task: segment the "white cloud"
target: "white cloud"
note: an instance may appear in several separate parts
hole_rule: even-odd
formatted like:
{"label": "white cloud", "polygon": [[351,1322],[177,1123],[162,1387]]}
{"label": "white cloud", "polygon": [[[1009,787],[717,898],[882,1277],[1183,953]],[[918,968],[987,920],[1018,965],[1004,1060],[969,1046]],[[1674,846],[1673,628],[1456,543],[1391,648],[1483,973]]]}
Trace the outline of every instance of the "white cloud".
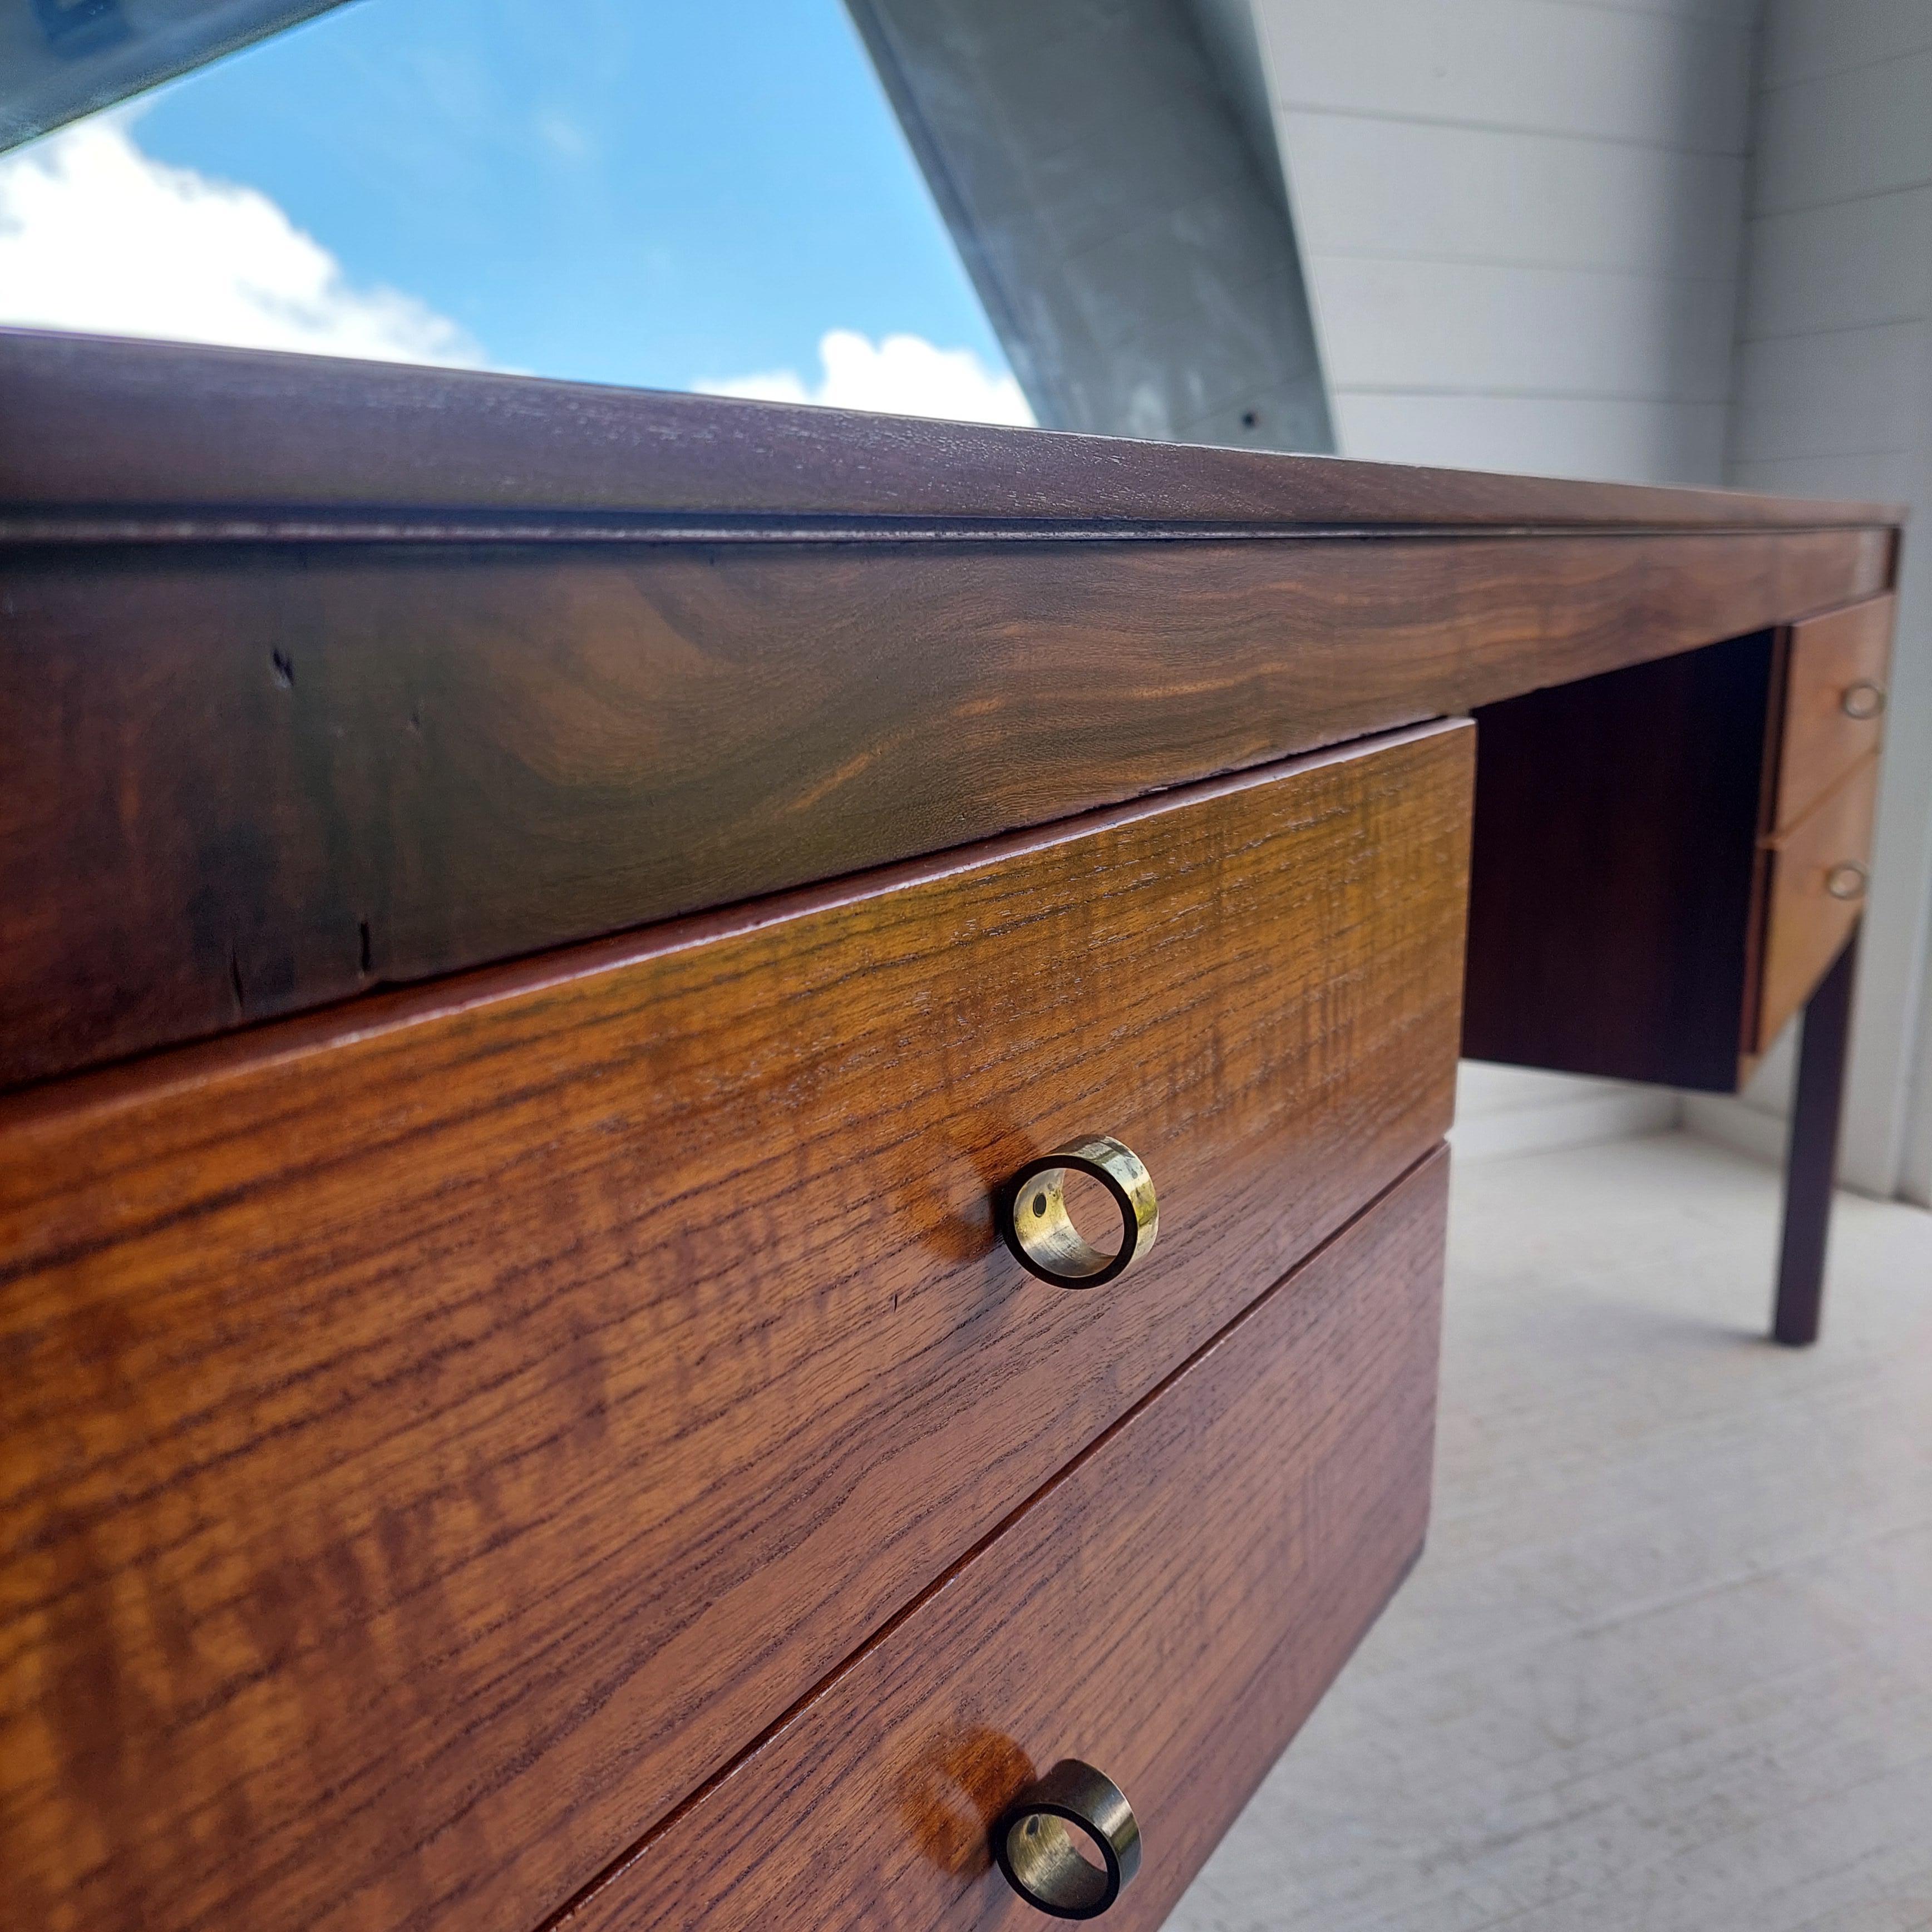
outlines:
{"label": "white cloud", "polygon": [[545,108],[537,112],[532,124],[538,136],[556,154],[569,161],[582,161],[590,155],[592,143],[580,122],[560,110]]}
{"label": "white cloud", "polygon": [[386,287],[352,285],[334,257],[257,189],[218,181],[143,154],[119,114],[75,124],[0,162],[0,322],[449,366],[483,366],[484,352],[463,328],[416,298]]}
{"label": "white cloud", "polygon": [[[122,110],[74,125],[0,160],[0,323],[460,367],[488,367],[484,352],[461,326],[416,298],[391,288],[352,284],[336,257],[260,190],[164,163],[143,153],[133,136],[130,112]],[[855,331],[835,328],[821,338],[815,383],[789,370],[699,382],[707,393],[955,420],[1030,425],[1034,417],[1014,377],[989,370],[970,349],[943,350],[914,334],[891,334],[877,344]],[[541,131],[562,152],[581,141],[573,126],[544,116]]]}
{"label": "white cloud", "polygon": [[962,421],[1029,425],[1035,420],[1017,382],[1010,374],[994,374],[970,349],[941,350],[920,337],[908,334],[889,334],[878,345],[856,332],[837,328],[824,334],[818,347],[824,374],[811,386],[796,371],[784,370],[732,378],[700,380],[693,386],[702,393]]}

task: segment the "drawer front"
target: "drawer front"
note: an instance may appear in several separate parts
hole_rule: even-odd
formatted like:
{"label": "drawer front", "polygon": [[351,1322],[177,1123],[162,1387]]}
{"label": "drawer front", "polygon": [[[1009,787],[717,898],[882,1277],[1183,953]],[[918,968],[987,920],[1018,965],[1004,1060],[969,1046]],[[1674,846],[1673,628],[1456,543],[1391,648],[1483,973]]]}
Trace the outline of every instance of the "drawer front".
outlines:
{"label": "drawer front", "polygon": [[1882,740],[1888,677],[1894,599],[1887,596],[1792,626],[1786,659],[1784,697],[1774,813],[1776,830],[1790,829],[1862,759],[1876,750]]}
{"label": "drawer front", "polygon": [[[1193,789],[904,870],[84,1082],[0,1114],[0,1425],[9,1445],[0,1487],[0,1857],[26,1921],[55,1930],[248,1924],[253,1932],[433,1924],[523,1932],[559,1906],[1441,1136],[1450,1118],[1458,1024],[1472,733],[1445,725]],[[1117,1134],[1146,1159],[1160,1191],[1160,1239],[1144,1264],[1108,1288],[1069,1293],[1023,1273],[994,1239],[988,1197],[1026,1158],[1090,1132]]]}
{"label": "drawer front", "polygon": [[1876,802],[1878,758],[1874,752],[1800,823],[1770,846],[1768,897],[1756,1045],[1759,1054],[1767,1051],[1784,1024],[1806,1000],[1850,935],[1864,907],[1865,868],[1869,865]]}
{"label": "drawer front", "polygon": [[920,1931],[1047,1923],[1013,1894],[988,1858],[988,1826],[1035,1773],[1067,1756],[1090,1762],[1114,1780],[1136,1810],[1144,1863],[1104,1920],[1109,1928],[1155,1928],[1329,1684],[1420,1550],[1429,1509],[1447,1160],[1438,1154],[1412,1174],[1108,1436],[756,1751],[640,1851],[568,1922],[568,1932],[722,1932],[775,1925]]}

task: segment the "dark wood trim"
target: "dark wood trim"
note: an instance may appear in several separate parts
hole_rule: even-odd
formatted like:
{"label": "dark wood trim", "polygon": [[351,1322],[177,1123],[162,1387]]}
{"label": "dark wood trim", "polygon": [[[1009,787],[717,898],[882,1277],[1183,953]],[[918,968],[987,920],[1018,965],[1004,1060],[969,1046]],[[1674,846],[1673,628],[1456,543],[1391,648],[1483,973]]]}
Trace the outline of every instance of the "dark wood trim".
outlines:
{"label": "dark wood trim", "polygon": [[1856,928],[1804,1009],[1798,1074],[1786,1163],[1784,1213],[1772,1332],[1774,1340],[1787,1346],[1806,1346],[1815,1342],[1820,1333],[1825,1264],[1834,1185],[1858,947]]}
{"label": "dark wood trim", "polygon": [[0,516],[136,510],[172,518],[273,508],[695,514],[710,521],[738,518],[922,518],[1114,523],[1750,530],[1892,526],[1904,514],[1893,506],[1509,477],[900,418],[463,371],[20,330],[0,330]]}
{"label": "dark wood trim", "polygon": [[1884,507],[1506,478],[928,422],[354,362],[0,330],[0,1086],[10,1086],[926,854],[1837,609],[1887,588],[1895,545]]}
{"label": "dark wood trim", "polygon": [[[1201,522],[1070,516],[1060,519],[868,517],[799,513],[736,516],[719,513],[538,511],[264,506],[262,509],[164,506],[33,506],[0,512],[0,549],[68,545],[391,544],[484,546],[960,545],[1294,543],[1345,540],[1366,544],[1390,541],[1450,544],[1474,538],[1532,539],[1580,535],[1580,527],[1558,523],[1510,525],[1494,523]],[[1614,525],[1591,534],[1600,542],[1715,536],[1870,533],[1873,525],[1820,521],[1775,531],[1670,525]]]}
{"label": "dark wood trim", "polygon": [[1844,530],[1727,535],[1216,542],[676,545],[165,544],[23,548],[0,555],[0,758],[10,782],[0,796],[0,1081],[14,1083],[918,855],[1702,644],[1882,588],[1885,533]]}

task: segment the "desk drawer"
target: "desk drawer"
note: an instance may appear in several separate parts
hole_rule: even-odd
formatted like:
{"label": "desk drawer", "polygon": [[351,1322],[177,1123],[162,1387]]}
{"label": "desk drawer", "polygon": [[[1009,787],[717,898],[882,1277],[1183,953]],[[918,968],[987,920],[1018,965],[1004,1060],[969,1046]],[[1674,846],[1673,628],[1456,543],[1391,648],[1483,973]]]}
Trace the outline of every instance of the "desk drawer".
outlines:
{"label": "desk drawer", "polygon": [[1789,830],[1862,758],[1879,749],[1888,687],[1894,599],[1888,596],[1792,626],[1785,659],[1784,702],[1774,812],[1774,829]]}
{"label": "desk drawer", "polygon": [[[520,1932],[542,1922],[1440,1136],[1449,1120],[1457,1036],[1472,733],[1445,725],[1215,783],[878,876],[82,1081],[0,1114],[0,1425],[9,1447],[0,1486],[0,1859],[22,1923],[105,1932],[247,1923],[251,1932],[383,1932],[407,1924]],[[1144,1266],[1108,1288],[1068,1293],[1025,1275],[994,1240],[988,1196],[1029,1156],[1093,1132],[1118,1134],[1146,1159],[1160,1191],[1160,1240]]]}
{"label": "desk drawer", "polygon": [[1879,761],[1875,751],[1795,826],[1770,844],[1768,893],[1756,1043],[1758,1054],[1767,1051],[1784,1024],[1807,1000],[1848,938],[1863,909],[1876,809]]}
{"label": "desk drawer", "polygon": [[1421,1549],[1430,1501],[1446,1160],[1438,1154],[1240,1320],[1198,1360],[1115,1430],[900,1624],[869,1647],[775,1736],[646,1846],[566,1923],[571,1932],[727,1932],[781,1926],[922,1931],[1049,1923],[1014,1894],[987,1857],[988,1826],[1033,1775],[1064,1756],[1088,1760],[1115,1781],[1136,1811],[1142,1865],[1103,1919],[1109,1928],[1156,1928],[1334,1676]]}

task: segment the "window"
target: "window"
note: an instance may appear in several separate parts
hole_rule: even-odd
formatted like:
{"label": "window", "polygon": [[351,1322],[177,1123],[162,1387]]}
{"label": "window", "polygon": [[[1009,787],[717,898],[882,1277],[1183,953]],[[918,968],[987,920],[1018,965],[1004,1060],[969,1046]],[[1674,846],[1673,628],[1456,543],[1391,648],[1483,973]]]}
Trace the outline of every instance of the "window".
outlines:
{"label": "window", "polygon": [[0,322],[316,352],[497,368],[596,382],[734,393],[1010,422],[1031,418],[856,34],[836,0],[737,0],[706,8],[622,0],[369,0],[341,8],[0,157]]}

